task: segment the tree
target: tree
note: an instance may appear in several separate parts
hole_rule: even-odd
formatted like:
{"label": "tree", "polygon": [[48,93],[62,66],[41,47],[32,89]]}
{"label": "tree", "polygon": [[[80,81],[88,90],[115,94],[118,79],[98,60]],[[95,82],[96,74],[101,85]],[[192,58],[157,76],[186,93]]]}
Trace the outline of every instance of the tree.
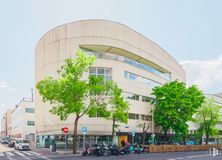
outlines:
{"label": "tree", "polygon": [[221,107],[217,105],[216,105],[213,98],[209,98],[211,99],[206,99],[201,107],[199,108],[197,113],[195,114],[194,119],[193,121],[199,125],[199,129],[204,135],[205,133],[206,139],[206,144],[208,144],[209,136],[213,136],[217,135],[219,131],[218,130],[216,127],[216,125],[220,122],[221,118],[220,119],[221,115],[220,111]]}
{"label": "tree", "polygon": [[188,130],[188,126],[186,122],[187,122],[192,119],[192,115],[197,111],[198,107],[202,104],[204,100],[204,96],[202,92],[196,86],[192,86],[188,88],[185,87],[185,83],[181,82],[178,82],[177,80],[165,84],[162,86],[158,86],[153,88],[153,92],[152,93],[155,97],[153,101],[151,103],[155,105],[154,114],[154,121],[156,126],[161,126],[162,130],[164,133],[164,143],[166,143],[167,132],[171,129],[177,134],[182,133],[182,134],[186,134]]}
{"label": "tree", "polygon": [[100,110],[106,110],[106,104],[103,95],[107,93],[107,89],[103,79],[94,76],[90,76],[85,79],[83,77],[95,60],[95,56],[86,56],[82,50],[77,50],[75,59],[65,59],[65,65],[62,66],[60,70],[58,70],[59,78],[55,79],[52,77],[47,77],[39,82],[38,82],[36,86],[39,92],[42,97],[43,102],[49,102],[54,107],[50,111],[51,113],[59,116],[61,120],[66,120],[70,115],[74,117],[74,129],[73,148],[73,152],[75,155],[76,151],[77,129],[78,121],[83,115],[88,114],[89,109]]}
{"label": "tree", "polygon": [[145,138],[146,138],[148,133],[148,129],[149,129],[151,125],[150,121],[151,123],[150,119],[151,121],[150,116],[145,116],[145,117],[144,121],[139,122],[137,126],[137,127],[142,128],[142,145],[145,145]]}
{"label": "tree", "polygon": [[128,121],[128,114],[129,106],[128,101],[125,101],[124,97],[122,95],[122,89],[118,87],[118,86],[115,82],[111,81],[109,84],[110,89],[109,90],[109,103],[110,107],[109,111],[110,115],[107,118],[111,120],[112,120],[112,143],[114,143],[114,136],[115,130],[118,126],[117,122],[120,123],[127,123]]}

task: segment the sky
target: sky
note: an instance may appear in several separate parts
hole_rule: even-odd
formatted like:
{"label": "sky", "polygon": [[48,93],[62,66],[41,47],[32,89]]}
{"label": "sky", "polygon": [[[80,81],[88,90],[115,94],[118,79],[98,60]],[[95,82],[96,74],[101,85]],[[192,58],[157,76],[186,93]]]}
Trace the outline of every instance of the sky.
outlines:
{"label": "sky", "polygon": [[58,25],[74,21],[85,19],[104,19],[119,22],[126,25],[154,41],[163,48],[170,54],[183,66],[187,73],[187,86],[194,84],[206,93],[217,93],[222,92],[222,28],[222,13],[221,8],[222,4],[222,0],[126,0],[30,0],[0,0],[0,118],[7,108],[13,108],[24,97],[31,97],[31,88],[34,88],[34,49],[39,39],[48,31]]}

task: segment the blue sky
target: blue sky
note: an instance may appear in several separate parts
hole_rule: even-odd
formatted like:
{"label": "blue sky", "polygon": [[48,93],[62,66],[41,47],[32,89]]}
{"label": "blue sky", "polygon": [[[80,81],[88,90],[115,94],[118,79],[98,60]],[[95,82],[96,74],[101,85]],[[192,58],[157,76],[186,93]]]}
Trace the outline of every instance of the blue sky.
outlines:
{"label": "blue sky", "polygon": [[69,22],[84,19],[103,19],[120,22],[143,34],[158,44],[179,61],[184,67],[187,72],[187,79],[188,85],[192,84],[196,84],[207,93],[215,93],[222,92],[222,47],[221,43],[222,39],[222,10],[221,12],[222,1],[218,0],[123,0],[31,0],[0,0],[0,81],[0,118],[6,108],[15,106],[22,97],[30,97],[31,93],[30,88],[34,87],[34,49],[37,42],[45,32],[58,25]]}

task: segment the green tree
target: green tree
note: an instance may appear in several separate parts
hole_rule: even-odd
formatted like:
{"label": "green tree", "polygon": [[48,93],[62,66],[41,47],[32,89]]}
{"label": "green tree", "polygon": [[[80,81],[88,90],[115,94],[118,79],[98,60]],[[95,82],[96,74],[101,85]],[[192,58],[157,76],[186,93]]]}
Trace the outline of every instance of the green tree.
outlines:
{"label": "green tree", "polygon": [[195,114],[194,119],[193,121],[199,125],[199,129],[204,135],[205,133],[206,139],[206,144],[208,144],[209,136],[216,136],[219,132],[216,126],[221,120],[221,113],[220,111],[221,107],[215,104],[214,99],[212,98],[208,99],[206,99],[201,107],[199,108],[197,113]]}
{"label": "green tree", "polygon": [[38,82],[36,86],[39,92],[42,97],[43,102],[49,102],[53,106],[50,112],[60,117],[61,120],[66,120],[70,115],[74,117],[74,129],[73,148],[73,152],[75,155],[76,151],[77,129],[78,122],[81,117],[89,112],[90,109],[99,110],[106,110],[106,104],[103,95],[107,93],[107,88],[102,78],[98,78],[94,76],[90,76],[84,79],[84,74],[88,71],[89,67],[93,65],[95,58],[94,56],[87,56],[83,51],[79,49],[76,53],[76,58],[72,59],[65,59],[65,65],[62,66],[60,70],[58,70],[59,77],[60,78],[56,79],[52,77],[48,77]]}
{"label": "green tree", "polygon": [[148,128],[149,129],[151,125],[151,121],[150,116],[146,115],[143,121],[139,121],[138,125],[137,126],[137,127],[142,128],[142,145],[145,145],[145,140],[147,136],[148,132]]}
{"label": "green tree", "polygon": [[193,114],[197,111],[198,107],[202,104],[204,100],[204,96],[202,92],[196,86],[192,86],[188,88],[186,88],[185,83],[181,82],[178,82],[177,80],[165,84],[162,86],[158,86],[153,88],[153,92],[152,93],[155,97],[153,101],[151,103],[155,105],[154,114],[154,121],[156,126],[161,126],[162,130],[164,134],[164,143],[166,143],[167,132],[171,129],[177,134],[181,133],[183,134],[187,134],[188,130],[188,126],[186,122],[187,122],[192,119]]}
{"label": "green tree", "polygon": [[109,90],[109,103],[110,107],[109,112],[110,115],[107,118],[111,120],[112,120],[112,143],[114,143],[114,136],[115,130],[119,125],[116,123],[127,123],[128,121],[128,115],[129,105],[128,101],[125,100],[122,94],[122,89],[118,87],[118,86],[115,82],[111,81],[109,84],[110,89]]}

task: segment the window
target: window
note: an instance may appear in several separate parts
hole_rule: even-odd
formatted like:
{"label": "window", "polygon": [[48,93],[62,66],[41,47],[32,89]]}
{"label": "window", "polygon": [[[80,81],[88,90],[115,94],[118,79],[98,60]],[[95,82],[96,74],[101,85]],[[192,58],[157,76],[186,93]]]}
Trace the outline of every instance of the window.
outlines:
{"label": "window", "polygon": [[139,114],[137,114],[129,113],[128,116],[129,119],[139,119]]}
{"label": "window", "polygon": [[120,61],[136,67],[147,71],[159,76],[165,79],[166,80],[170,81],[171,79],[171,75],[170,73],[161,71],[150,66],[144,64],[138,61],[122,56],[115,54],[101,52],[91,51],[86,49],[82,49],[89,55],[94,55],[98,58],[104,59],[108,59]]}
{"label": "window", "polygon": [[27,121],[27,125],[30,126],[35,126],[35,122],[33,121]]}
{"label": "window", "polygon": [[141,76],[137,75],[136,74],[125,71],[124,73],[124,77],[128,79],[134,80],[148,85],[152,87],[161,86],[161,84],[152,80],[145,78]]}
{"label": "window", "polygon": [[153,98],[145,96],[142,96],[142,101],[145,102],[150,102],[154,99]]}
{"label": "window", "polygon": [[34,113],[34,111],[35,113],[34,108],[25,108],[25,112],[28,113]]}
{"label": "window", "polygon": [[139,95],[134,94],[130,93],[124,93],[125,97],[125,98],[135,100],[139,100]]}
{"label": "window", "polygon": [[90,67],[89,71],[89,75],[100,76],[101,77],[106,81],[111,81],[112,79],[112,69],[110,68],[96,67]]}

